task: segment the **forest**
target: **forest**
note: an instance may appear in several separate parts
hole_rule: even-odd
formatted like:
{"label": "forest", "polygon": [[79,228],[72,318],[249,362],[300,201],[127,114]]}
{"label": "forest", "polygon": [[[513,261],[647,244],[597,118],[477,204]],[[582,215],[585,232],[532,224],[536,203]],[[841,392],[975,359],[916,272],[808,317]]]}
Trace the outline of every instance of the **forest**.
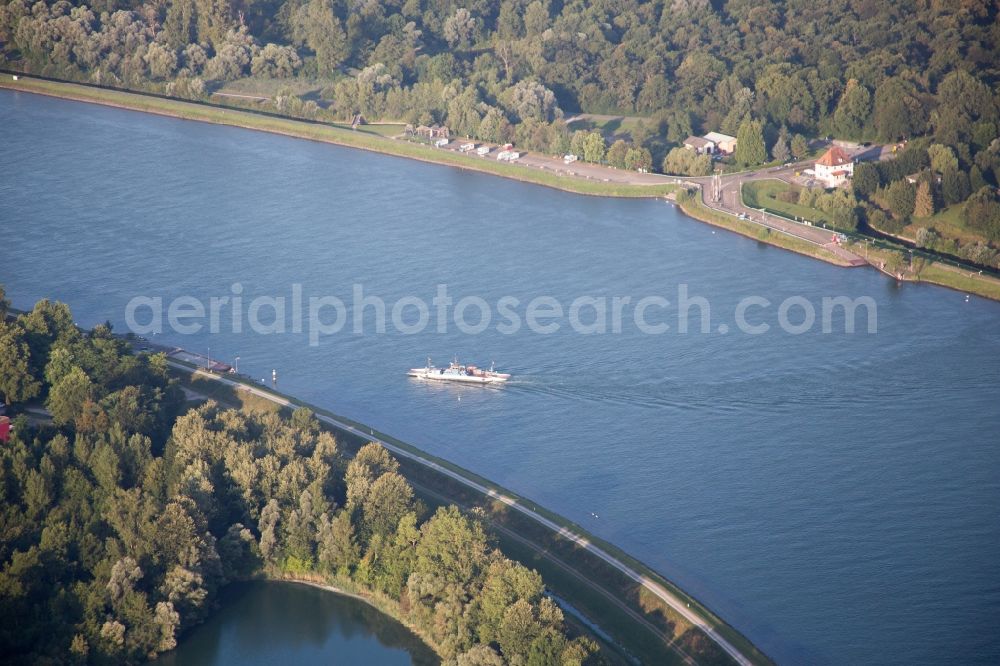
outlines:
{"label": "forest", "polygon": [[[568,638],[560,609],[544,592],[540,574],[502,555],[480,521],[450,505],[431,512],[418,499],[387,450],[371,443],[349,456],[306,408],[284,415],[270,411],[225,409],[212,401],[190,408],[162,355],[136,354],[105,325],[81,333],[66,305],[42,300],[28,313],[0,320],[0,368],[0,394],[8,406],[41,401],[51,413],[51,423],[20,413],[9,442],[0,447],[0,651],[6,663],[137,663],[174,648],[184,632],[207,618],[227,582],[261,576],[293,576],[346,582],[362,592],[382,598],[450,664],[595,664],[597,646],[585,637]],[[0,312],[8,306],[0,288]]]}
{"label": "forest", "polygon": [[[517,138],[541,148],[544,141],[566,140],[564,114],[578,112],[635,114],[645,118],[632,139],[640,146],[656,135],[675,144],[693,132],[720,130],[735,136],[746,119],[759,122],[771,147],[784,127],[790,134],[890,141],[928,134],[952,148],[966,169],[997,135],[998,29],[995,4],[984,0],[922,0],[910,3],[888,3],[875,0],[791,1],[628,0],[558,2],[535,0],[472,1],[416,0],[377,2],[361,0],[99,0],[93,4],[11,0],[0,8],[0,35],[6,60],[33,72],[133,87],[157,87],[181,95],[199,96],[221,83],[247,76],[321,81],[322,91],[311,107],[313,114],[327,108],[341,120],[359,112],[368,117],[450,125],[456,132],[486,139]],[[985,173],[997,166],[993,162],[978,165]]]}

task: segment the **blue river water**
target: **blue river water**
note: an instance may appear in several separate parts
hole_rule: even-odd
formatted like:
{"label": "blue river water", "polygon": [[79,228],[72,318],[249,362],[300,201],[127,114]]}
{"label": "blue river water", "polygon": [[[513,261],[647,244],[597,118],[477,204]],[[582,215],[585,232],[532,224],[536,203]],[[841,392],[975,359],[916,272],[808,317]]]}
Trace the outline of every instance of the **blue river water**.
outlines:
{"label": "blue river water", "polygon": [[[0,279],[16,306],[27,307],[43,296],[66,301],[84,326],[108,320],[124,331],[127,305],[136,297],[162,300],[164,332],[151,337],[220,359],[269,382],[275,369],[281,390],[368,424],[473,470],[573,519],[678,582],[782,663],[1000,663],[1000,403],[1000,304],[927,285],[897,285],[870,269],[840,269],[697,223],[663,201],[590,198],[444,167],[282,137],[22,94],[0,91]],[[499,389],[426,384],[405,378],[405,369],[454,356],[514,373],[513,381]],[[167,327],[169,302],[183,296],[204,304],[240,293],[239,333],[226,306],[221,305],[218,330],[184,334]],[[293,331],[293,293],[300,288],[306,312],[310,297],[339,297],[348,315],[343,329],[310,342],[308,318]],[[457,304],[464,296],[484,299],[492,319],[481,334],[464,332],[431,304],[440,284]],[[579,297],[607,298],[607,333],[582,334],[565,311]],[[841,309],[822,328],[824,297],[871,298],[877,331],[870,333],[863,307],[850,335]],[[565,308],[557,331],[544,335],[527,326],[528,302],[547,296]],[[249,317],[271,322],[271,308],[249,312],[251,299],[285,297],[286,332],[252,332]],[[379,334],[374,306],[362,311],[356,334],[350,312],[355,288],[388,303],[386,331]],[[670,325],[661,335],[639,329],[633,314],[640,298],[662,297],[645,310],[646,323]],[[771,328],[762,334],[741,333],[736,313],[742,299],[757,297],[745,319]],[[680,315],[681,290],[710,309],[706,331],[696,304]],[[779,314],[798,325],[810,308],[817,319],[805,332],[790,333]],[[616,333],[611,298],[629,297]],[[498,308],[504,296],[522,325],[516,330]],[[429,324],[420,331],[415,299],[428,303]],[[583,306],[578,318],[583,325],[598,319],[596,308]],[[464,310],[466,330],[479,319],[475,303]],[[138,308],[139,323],[151,321],[151,308]],[[319,314],[329,324],[337,313],[332,305]]]}

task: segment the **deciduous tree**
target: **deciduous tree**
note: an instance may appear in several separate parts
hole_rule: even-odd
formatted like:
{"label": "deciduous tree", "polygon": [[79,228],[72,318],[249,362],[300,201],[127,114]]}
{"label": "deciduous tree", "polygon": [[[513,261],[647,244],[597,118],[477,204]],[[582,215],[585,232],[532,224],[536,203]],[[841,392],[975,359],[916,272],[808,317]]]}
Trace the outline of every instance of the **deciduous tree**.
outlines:
{"label": "deciduous tree", "polygon": [[413,501],[412,489],[403,477],[395,472],[387,472],[373,482],[363,501],[361,522],[363,535],[366,540],[377,534],[386,537],[393,533],[401,518],[411,510]]}
{"label": "deciduous tree", "polygon": [[35,378],[30,362],[30,351],[27,343],[24,339],[23,332],[16,324],[0,321],[0,368],[4,368],[0,374],[0,391],[7,405],[28,400],[38,395],[42,384]]}
{"label": "deciduous tree", "polygon": [[51,387],[46,404],[47,408],[51,412],[55,423],[61,425],[72,424],[81,413],[84,403],[92,398],[94,387],[93,383],[84,371],[75,365],[64,377]]}
{"label": "deciduous tree", "polygon": [[623,140],[620,139],[615,141],[608,150],[606,159],[609,165],[619,168],[625,168],[625,158],[628,152],[630,146]]}
{"label": "deciduous tree", "polygon": [[360,549],[356,541],[350,514],[345,511],[340,511],[331,519],[325,515],[321,520],[318,532],[318,561],[328,571],[346,574],[358,563],[360,556]]}
{"label": "deciduous tree", "polygon": [[583,141],[583,157],[584,161],[595,163],[603,162],[605,155],[605,140],[601,132],[595,130],[588,133]]}
{"label": "deciduous tree", "polygon": [[855,195],[861,198],[868,198],[877,190],[880,184],[878,169],[873,163],[861,162],[855,166],[852,181],[852,188]]}
{"label": "deciduous tree", "polygon": [[470,46],[476,31],[477,25],[477,20],[468,9],[463,7],[455,10],[455,13],[446,20],[443,25],[443,35],[452,48],[466,49]]}
{"label": "deciduous tree", "polygon": [[296,43],[305,45],[315,53],[320,76],[328,76],[333,75],[350,53],[348,38],[330,0],[312,0],[300,6],[292,15],[292,35]]}
{"label": "deciduous tree", "polygon": [[787,162],[791,155],[788,137],[787,127],[782,126],[777,139],[771,150],[771,154],[773,159],[782,163]]}
{"label": "deciduous tree", "polygon": [[806,157],[809,153],[809,149],[808,142],[802,134],[795,134],[791,142],[791,152],[796,159],[800,160]]}
{"label": "deciduous tree", "polygon": [[738,163],[743,166],[750,166],[764,163],[767,157],[763,133],[763,127],[761,122],[752,120],[745,120],[740,126],[737,136],[737,142],[735,158]]}
{"label": "deciduous tree", "polygon": [[942,181],[941,190],[945,205],[952,205],[957,204],[965,200],[969,195],[969,183],[968,176],[958,168],[942,171]]}
{"label": "deciduous tree", "polygon": [[889,209],[895,218],[901,220],[906,220],[913,214],[914,210],[916,193],[915,187],[904,179],[891,183],[885,191],[884,197]]}
{"label": "deciduous tree", "polygon": [[854,139],[861,138],[865,131],[871,114],[871,96],[867,88],[855,79],[850,79],[847,83],[834,114],[834,123],[838,133],[841,137]]}

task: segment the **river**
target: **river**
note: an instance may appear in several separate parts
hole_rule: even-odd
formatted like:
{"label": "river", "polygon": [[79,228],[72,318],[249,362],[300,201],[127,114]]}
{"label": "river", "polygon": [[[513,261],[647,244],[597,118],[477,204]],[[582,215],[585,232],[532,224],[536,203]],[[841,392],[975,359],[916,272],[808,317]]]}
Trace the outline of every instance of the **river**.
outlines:
{"label": "river", "polygon": [[[1000,663],[1000,638],[992,621],[1000,612],[1000,304],[927,285],[897,285],[870,269],[839,269],[695,222],[664,201],[588,198],[475,173],[288,138],[0,90],[0,278],[17,307],[47,296],[68,302],[83,326],[109,320],[124,331],[126,306],[133,297],[210,299],[238,295],[244,300],[239,334],[223,309],[218,333],[165,331],[153,339],[212,355],[269,382],[276,369],[279,389],[375,427],[481,474],[586,526],[679,583],[782,663],[867,663]],[[393,305],[410,296],[430,304],[440,284],[454,300],[475,295],[492,307],[509,295],[523,324],[529,300],[548,296],[566,308],[577,297],[665,297],[646,310],[647,321],[670,325],[662,335],[641,331],[627,308],[620,331],[582,335],[564,317],[555,333],[502,332],[498,306],[486,331],[470,335],[443,318],[412,334],[390,324],[379,334],[373,307],[357,322],[310,345],[309,332],[251,333],[248,303],[259,296],[285,297],[290,321],[293,285],[301,285],[302,298],[335,296],[349,305],[356,287]],[[430,355],[440,365],[454,356],[513,372],[513,381],[499,389],[422,384],[403,375]],[[863,309],[851,335],[838,315],[822,331],[822,299],[868,297],[877,308],[877,332],[869,334]],[[676,311],[682,288],[711,307],[704,333],[693,305],[687,334]],[[789,333],[777,313],[784,302],[793,325],[812,307],[818,321],[804,333]],[[748,297],[747,322],[771,326],[765,334],[741,333],[736,309]],[[420,313],[411,306],[400,323],[416,329]],[[476,306],[467,308],[465,322],[476,323]],[[593,320],[594,309],[582,308],[581,322]]]}

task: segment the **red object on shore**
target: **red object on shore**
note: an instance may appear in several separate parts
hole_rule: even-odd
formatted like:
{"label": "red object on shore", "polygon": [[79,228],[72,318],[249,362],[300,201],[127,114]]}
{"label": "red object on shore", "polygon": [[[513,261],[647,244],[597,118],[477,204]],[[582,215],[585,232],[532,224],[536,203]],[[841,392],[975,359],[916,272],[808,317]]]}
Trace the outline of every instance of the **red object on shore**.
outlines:
{"label": "red object on shore", "polygon": [[9,441],[10,429],[10,421],[9,417],[5,416],[0,416],[0,442],[6,443]]}

